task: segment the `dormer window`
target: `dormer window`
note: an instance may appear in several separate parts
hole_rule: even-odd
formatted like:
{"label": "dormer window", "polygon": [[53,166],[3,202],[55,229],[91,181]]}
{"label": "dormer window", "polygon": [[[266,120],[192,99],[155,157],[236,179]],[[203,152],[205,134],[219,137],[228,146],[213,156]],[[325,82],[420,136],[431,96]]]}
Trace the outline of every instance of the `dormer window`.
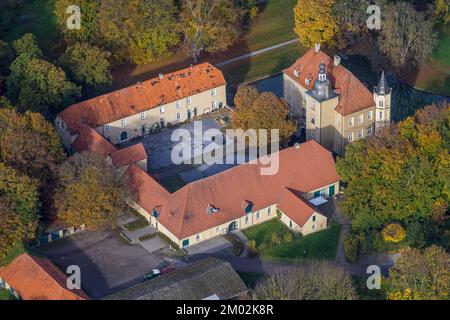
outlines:
{"label": "dormer window", "polygon": [[157,208],[154,208],[152,213],[153,217],[157,219],[158,218],[160,214]]}
{"label": "dormer window", "polygon": [[253,207],[253,203],[252,203],[248,201],[244,200],[241,206],[244,210],[245,214],[248,214],[252,212]]}
{"label": "dormer window", "polygon": [[219,212],[220,210],[220,209],[211,204],[209,204],[207,209],[207,213],[209,214],[213,214]]}

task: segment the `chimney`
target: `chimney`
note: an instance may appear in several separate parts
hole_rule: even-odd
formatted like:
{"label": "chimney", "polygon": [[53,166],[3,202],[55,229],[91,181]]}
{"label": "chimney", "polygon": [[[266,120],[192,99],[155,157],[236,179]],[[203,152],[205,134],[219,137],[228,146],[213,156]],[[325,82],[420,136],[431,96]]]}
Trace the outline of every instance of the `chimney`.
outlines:
{"label": "chimney", "polygon": [[320,43],[316,43],[315,46],[315,51],[316,53],[320,51],[320,47],[321,47]]}
{"label": "chimney", "polygon": [[294,69],[294,75],[295,77],[299,77],[299,73],[300,73],[298,69]]}
{"label": "chimney", "polygon": [[162,73],[159,74],[159,78],[161,81],[164,77],[164,74]]}
{"label": "chimney", "polygon": [[341,61],[341,57],[337,55],[334,55],[334,66],[339,66]]}

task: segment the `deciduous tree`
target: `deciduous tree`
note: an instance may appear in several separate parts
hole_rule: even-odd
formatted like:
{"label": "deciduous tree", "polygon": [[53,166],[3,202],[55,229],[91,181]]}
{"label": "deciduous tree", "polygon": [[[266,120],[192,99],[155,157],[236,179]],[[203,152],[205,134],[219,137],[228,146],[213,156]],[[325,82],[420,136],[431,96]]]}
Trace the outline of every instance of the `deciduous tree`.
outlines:
{"label": "deciduous tree", "polygon": [[284,269],[265,277],[263,280],[258,283],[252,293],[254,300],[350,300],[357,299],[356,291],[350,276],[340,267],[327,262],[313,262],[305,265],[300,269]]}
{"label": "deciduous tree", "polygon": [[67,71],[69,76],[74,82],[87,88],[96,89],[111,85],[112,81],[112,77],[110,71],[110,58],[111,54],[87,43],[78,43],[68,47],[65,53],[60,60],[62,67]]}
{"label": "deciduous tree", "polygon": [[333,14],[333,6],[336,0],[299,0],[294,10],[295,26],[294,30],[299,37],[301,44],[308,48],[312,47],[317,43],[330,47],[334,46],[336,43],[335,39],[339,32],[338,24]]}
{"label": "deciduous tree", "polygon": [[74,155],[61,165],[58,171],[59,182],[55,194],[55,205],[57,209],[58,217],[64,221],[67,225],[76,226],[85,224],[87,228],[93,230],[107,228],[112,226],[116,217],[120,214],[125,207],[126,189],[120,181],[112,166],[108,165],[102,158],[95,154],[87,152]]}
{"label": "deciduous tree", "polygon": [[35,236],[39,218],[38,213],[38,183],[34,180],[24,175],[0,162],[0,261],[10,252],[10,250],[14,247],[15,243],[30,239]]}
{"label": "deciduous tree", "polygon": [[41,181],[51,179],[56,169],[56,165],[63,161],[65,157],[62,147],[59,135],[54,128],[41,114],[28,112],[24,114],[20,114],[14,108],[0,108],[0,161],[29,176],[37,179]]}
{"label": "deciduous tree", "polygon": [[435,33],[433,31],[433,25],[432,21],[426,19],[423,13],[416,11],[414,7],[410,4],[405,2],[400,1],[389,5],[384,9],[383,27],[381,29],[381,36],[379,39],[379,47],[389,59],[393,65],[399,68],[404,66],[408,59],[414,59],[418,61],[425,61],[431,57],[433,49],[436,43]]}
{"label": "deciduous tree", "polygon": [[431,246],[422,251],[418,249],[407,248],[402,251],[399,258],[389,272],[389,276],[386,280],[386,284],[387,298],[393,300],[421,300],[448,299],[450,290],[450,254],[443,248],[436,246]]}
{"label": "deciduous tree", "polygon": [[180,15],[181,24],[180,26],[183,34],[185,46],[196,63],[203,51],[210,52],[224,51],[239,38],[240,32],[241,11],[236,8],[232,0],[182,0],[182,9]]}

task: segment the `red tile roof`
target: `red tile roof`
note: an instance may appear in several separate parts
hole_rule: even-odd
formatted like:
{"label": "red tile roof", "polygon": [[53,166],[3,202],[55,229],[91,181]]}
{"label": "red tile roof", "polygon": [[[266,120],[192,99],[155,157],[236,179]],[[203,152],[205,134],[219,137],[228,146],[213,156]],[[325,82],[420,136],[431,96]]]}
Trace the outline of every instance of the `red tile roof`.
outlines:
{"label": "red tile roof", "polygon": [[278,208],[294,222],[301,227],[307,222],[314,213],[315,209],[304,201],[304,200],[295,194],[290,190],[286,189],[278,204]]}
{"label": "red tile roof", "polygon": [[116,151],[111,154],[112,161],[115,167],[121,167],[133,163],[144,160],[148,158],[146,151],[143,144],[139,143]]}
{"label": "red tile roof", "polygon": [[[286,187],[302,192],[309,192],[337,182],[340,180],[335,168],[335,163],[331,153],[314,141],[310,141],[303,144],[298,148],[294,147],[279,151],[279,172],[274,175],[260,175],[261,164],[243,164],[204,179],[190,183],[172,194],[160,190],[160,186],[142,170],[137,174],[136,166],[130,167],[128,176],[130,185],[134,187],[134,196],[137,201],[147,212],[151,213],[155,207],[162,208],[158,221],[179,239],[182,239],[241,217],[246,214],[242,206],[243,200],[253,203],[253,211],[259,210],[278,203]],[[207,214],[207,209],[211,204],[220,210],[211,214]]]}
{"label": "red tile roof", "polygon": [[[320,63],[325,63],[327,72],[327,78],[331,81],[332,87],[339,95],[339,102],[335,110],[345,116],[368,108],[374,106],[373,94],[368,89],[358,78],[342,65],[335,66],[332,58],[322,51],[315,52],[315,50],[311,49],[301,57],[291,66],[283,71],[286,74],[295,81],[308,90],[313,90],[314,82],[318,77],[319,67]],[[298,78],[294,74],[295,70],[299,72]],[[310,79],[309,84],[305,82],[306,77]]]}
{"label": "red tile roof", "polygon": [[92,128],[88,126],[83,126],[79,134],[71,146],[75,151],[80,153],[84,151],[89,151],[97,154],[102,156],[106,156],[116,151],[117,148],[96,131]]}
{"label": "red tile roof", "polygon": [[27,254],[22,254],[11,262],[8,266],[0,268],[0,275],[11,287],[15,289],[24,300],[85,300],[89,298],[82,290],[71,290],[67,289],[66,284],[67,276],[47,259],[31,256]]}
{"label": "red tile roof", "polygon": [[67,125],[72,135],[79,133],[82,126],[86,124],[94,128],[138,113],[153,108],[194,95],[201,92],[221,86],[226,84],[225,78],[220,70],[207,63],[203,63],[198,65],[164,75],[162,80],[158,77],[143,82],[139,85],[134,85],[73,105],[69,107],[59,114],[61,118]]}

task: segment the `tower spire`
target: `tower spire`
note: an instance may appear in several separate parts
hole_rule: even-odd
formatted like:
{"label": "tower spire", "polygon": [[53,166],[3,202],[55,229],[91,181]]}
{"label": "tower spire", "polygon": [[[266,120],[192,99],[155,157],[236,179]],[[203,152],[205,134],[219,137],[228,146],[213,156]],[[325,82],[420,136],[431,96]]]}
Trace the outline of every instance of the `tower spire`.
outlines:
{"label": "tower spire", "polygon": [[383,95],[388,94],[390,93],[390,89],[386,79],[385,76],[384,70],[382,70],[381,78],[380,79],[377,87],[375,87],[375,92],[379,95]]}

